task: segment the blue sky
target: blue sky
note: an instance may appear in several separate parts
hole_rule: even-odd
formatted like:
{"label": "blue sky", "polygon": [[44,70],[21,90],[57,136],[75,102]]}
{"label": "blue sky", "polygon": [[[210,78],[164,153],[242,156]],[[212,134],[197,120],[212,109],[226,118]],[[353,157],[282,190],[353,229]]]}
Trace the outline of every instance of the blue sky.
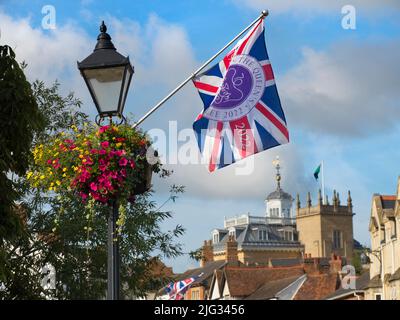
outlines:
{"label": "blue sky", "polygon": [[[118,51],[130,56],[136,70],[126,107],[136,118],[140,116],[247,25],[258,16],[261,9],[270,9],[270,15],[266,21],[266,40],[284,110],[287,117],[292,143],[255,155],[256,173],[247,177],[236,177],[231,167],[210,175],[202,166],[180,165],[171,166],[176,173],[167,183],[155,179],[156,200],[162,202],[167,196],[168,184],[175,183],[185,185],[187,191],[175,204],[167,205],[176,215],[164,227],[169,228],[178,223],[186,227],[188,233],[181,239],[186,252],[198,248],[204,239],[209,239],[211,229],[223,226],[223,217],[244,213],[263,214],[265,195],[274,190],[272,159],[278,154],[282,160],[284,188],[293,194],[300,193],[304,203],[306,191],[311,191],[315,197],[318,187],[312,177],[312,172],[322,159],[325,163],[326,192],[331,196],[334,188],[339,191],[343,202],[348,189],[352,190],[355,213],[354,222],[355,237],[365,244],[369,243],[368,226],[372,193],[393,194],[396,188],[400,152],[398,147],[400,106],[400,67],[397,60],[400,55],[400,5],[395,1],[360,1],[274,0],[135,1],[77,1],[1,0],[0,5],[0,43],[7,43],[14,47],[18,58],[28,63],[27,76],[32,80],[39,78],[50,84],[56,79],[60,80],[63,92],[74,91],[84,102],[84,110],[94,116],[94,107],[76,68],[76,60],[82,60],[94,48],[99,23],[104,19]],[[147,130],[155,128],[168,129],[168,120],[178,120],[178,128],[189,128],[202,106],[195,90],[189,84],[142,126]],[[351,3],[356,9],[356,30],[346,30],[341,27],[342,5]],[[56,10],[56,30],[42,30],[42,7],[51,4]],[[169,262],[178,272],[196,264],[185,256]]]}

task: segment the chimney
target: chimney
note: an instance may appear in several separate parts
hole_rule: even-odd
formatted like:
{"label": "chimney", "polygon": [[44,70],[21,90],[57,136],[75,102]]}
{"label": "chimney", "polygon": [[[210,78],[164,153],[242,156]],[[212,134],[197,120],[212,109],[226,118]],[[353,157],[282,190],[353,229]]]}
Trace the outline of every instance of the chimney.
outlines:
{"label": "chimney", "polygon": [[206,264],[206,263],[214,260],[213,251],[212,241],[210,240],[205,240],[203,245],[201,254],[200,267],[204,267]]}
{"label": "chimney", "polygon": [[236,240],[235,239],[234,235],[229,235],[228,242],[227,240],[226,247],[226,262],[229,264],[227,265],[237,266],[238,264],[238,244]]}
{"label": "chimney", "polygon": [[303,267],[306,274],[319,274],[320,272],[320,263],[319,258],[311,258],[311,255],[308,255],[308,258],[305,258],[303,263]]}
{"label": "chimney", "polygon": [[333,253],[332,252],[331,258],[329,262],[330,268],[330,272],[332,273],[336,273],[341,272],[342,266],[342,260],[340,256],[337,256]]}

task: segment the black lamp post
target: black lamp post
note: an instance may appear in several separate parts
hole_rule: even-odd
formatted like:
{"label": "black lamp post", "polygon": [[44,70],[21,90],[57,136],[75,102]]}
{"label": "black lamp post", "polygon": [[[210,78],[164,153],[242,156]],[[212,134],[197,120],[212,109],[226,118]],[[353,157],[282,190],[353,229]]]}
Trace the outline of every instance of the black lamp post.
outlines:
{"label": "black lamp post", "polygon": [[78,62],[78,68],[86,83],[98,112],[99,120],[96,116],[96,122],[98,123],[106,117],[117,116],[123,118],[123,111],[129,87],[134,70],[129,60],[129,57],[125,57],[117,52],[111,40],[110,34],[106,33],[107,28],[103,21],[100,27],[100,33],[97,39],[97,43],[93,53],[91,54],[81,62]]}
{"label": "black lamp post", "polygon": [[[100,27],[100,32],[94,52],[87,57],[82,62],[78,62],[78,68],[85,81],[98,112],[96,119],[96,123],[100,125],[101,121],[108,116],[111,122],[113,116],[117,116],[124,121],[123,111],[131,79],[134,72],[132,65],[130,64],[129,57],[125,57],[118,53],[111,40],[110,34],[106,33],[107,29],[103,21]],[[118,204],[115,200],[109,214],[108,221],[108,281],[107,300],[118,300],[120,295],[120,259],[118,238],[117,236]]]}

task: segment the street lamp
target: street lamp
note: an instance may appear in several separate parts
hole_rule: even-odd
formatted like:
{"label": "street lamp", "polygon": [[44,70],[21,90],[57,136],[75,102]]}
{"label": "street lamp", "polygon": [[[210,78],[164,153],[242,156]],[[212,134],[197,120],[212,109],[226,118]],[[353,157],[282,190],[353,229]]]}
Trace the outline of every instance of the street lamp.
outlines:
{"label": "street lamp", "polygon": [[129,60],[129,57],[125,57],[116,51],[110,36],[107,32],[107,28],[103,21],[100,27],[100,33],[97,39],[97,43],[93,53],[82,61],[78,63],[78,68],[85,81],[98,112],[96,119],[96,123],[100,124],[101,120],[107,117],[117,116],[123,119],[123,111],[129,87],[134,70]]}
{"label": "street lamp", "polygon": [[[98,112],[96,118],[96,122],[99,126],[104,118],[109,117],[111,122],[113,115],[121,118],[121,124],[125,119],[123,115],[123,111],[131,79],[134,71],[128,57],[125,57],[118,53],[111,40],[110,34],[106,33],[107,29],[103,21],[100,27],[100,32],[94,52],[82,61],[78,63],[78,68],[85,81]],[[117,222],[119,214],[117,201],[114,201],[108,217],[108,252],[107,269],[108,267],[107,296],[107,300],[118,300],[120,295],[120,259],[119,246],[117,232]]]}

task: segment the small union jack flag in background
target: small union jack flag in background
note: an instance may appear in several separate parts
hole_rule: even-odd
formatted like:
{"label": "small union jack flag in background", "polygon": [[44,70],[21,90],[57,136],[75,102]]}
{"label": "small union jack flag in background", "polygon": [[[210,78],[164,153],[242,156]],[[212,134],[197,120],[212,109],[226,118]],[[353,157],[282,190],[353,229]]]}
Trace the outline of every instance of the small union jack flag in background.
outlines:
{"label": "small union jack flag in background", "polygon": [[203,275],[201,273],[200,275],[191,277],[186,279],[175,282],[170,282],[172,283],[168,284],[165,290],[169,296],[170,301],[171,300],[182,300],[184,299],[184,295],[190,286]]}
{"label": "small union jack flag in background", "polygon": [[201,153],[206,160],[210,172],[228,165],[264,150],[289,142],[289,136],[284,113],[282,109],[264,39],[264,18],[257,23],[219,63],[194,79],[194,85],[198,90],[204,104],[204,109],[194,122],[193,126]]}

